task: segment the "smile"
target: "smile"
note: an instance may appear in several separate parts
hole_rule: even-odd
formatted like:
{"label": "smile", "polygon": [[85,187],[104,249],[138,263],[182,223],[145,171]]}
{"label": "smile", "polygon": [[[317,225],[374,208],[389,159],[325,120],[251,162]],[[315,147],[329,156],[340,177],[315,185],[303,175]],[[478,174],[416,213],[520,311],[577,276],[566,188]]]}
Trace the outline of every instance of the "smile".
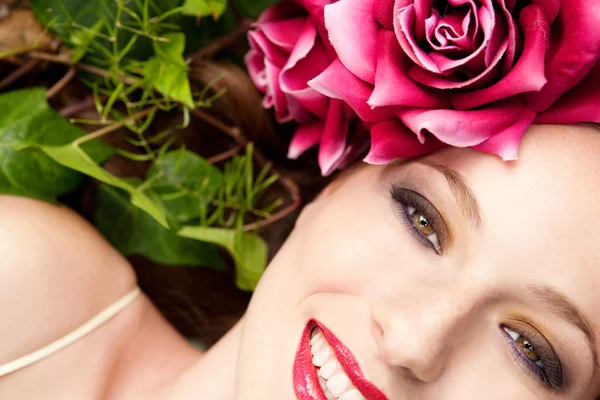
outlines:
{"label": "smile", "polygon": [[315,321],[311,321],[306,327],[299,346],[294,365],[294,389],[299,400],[389,400],[382,392],[364,377],[356,360],[348,348],[343,344],[326,327]]}

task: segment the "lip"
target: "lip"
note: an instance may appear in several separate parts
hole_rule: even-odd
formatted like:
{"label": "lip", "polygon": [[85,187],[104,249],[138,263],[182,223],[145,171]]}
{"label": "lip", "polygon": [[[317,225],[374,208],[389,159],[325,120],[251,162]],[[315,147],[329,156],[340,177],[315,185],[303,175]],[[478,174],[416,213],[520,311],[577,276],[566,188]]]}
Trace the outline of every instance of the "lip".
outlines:
{"label": "lip", "polygon": [[293,380],[295,393],[298,400],[327,400],[325,395],[319,384],[319,378],[315,367],[312,362],[312,355],[310,349],[310,334],[313,328],[319,327],[334,353],[342,368],[358,391],[368,400],[389,400],[376,386],[365,378],[355,358],[347,347],[327,328],[322,324],[315,320],[310,320],[306,326],[302,335],[298,348],[293,368]]}

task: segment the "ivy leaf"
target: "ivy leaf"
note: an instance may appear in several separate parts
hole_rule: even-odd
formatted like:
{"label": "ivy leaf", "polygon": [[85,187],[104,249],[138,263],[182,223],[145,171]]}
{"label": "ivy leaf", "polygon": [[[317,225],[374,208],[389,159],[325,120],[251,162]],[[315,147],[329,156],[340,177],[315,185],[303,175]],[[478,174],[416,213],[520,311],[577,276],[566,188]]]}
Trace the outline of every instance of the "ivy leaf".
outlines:
{"label": "ivy leaf", "polygon": [[[43,146],[59,146],[68,144],[85,135],[83,131],[62,117],[49,106],[45,98],[45,88],[30,88],[10,92],[0,95],[0,165],[0,192],[3,193],[37,198],[48,201],[53,201],[75,189],[82,181],[83,175],[56,162],[41,150]],[[104,161],[113,154],[112,148],[102,142],[96,140],[86,143],[85,147],[91,160],[95,163]]]}
{"label": "ivy leaf", "polygon": [[205,242],[179,237],[176,232],[162,226],[153,218],[129,202],[126,192],[107,185],[101,185],[97,193],[97,200],[95,214],[95,225],[104,236],[125,256],[142,255],[153,261],[166,265],[201,266],[225,271],[226,266],[214,245]]}
{"label": "ivy leaf", "polygon": [[155,56],[146,61],[143,68],[144,74],[146,81],[158,91],[166,97],[180,102],[191,109],[196,108],[193,100],[188,75],[188,67],[184,59],[183,55],[185,48],[185,35],[182,33],[171,33],[163,35],[169,42],[158,41],[154,41]]}
{"label": "ivy leaf", "polygon": [[235,9],[239,12],[241,16],[248,18],[256,19],[261,13],[269,7],[274,5],[280,2],[280,0],[234,0],[234,5]]}
{"label": "ivy leaf", "polygon": [[224,13],[227,6],[227,0],[186,0],[184,4],[182,13],[185,15],[189,15],[199,17],[212,16],[214,20],[218,20],[220,16]]}
{"label": "ivy leaf", "polygon": [[179,236],[216,244],[225,248],[232,256],[234,260],[236,268],[236,284],[239,289],[247,291],[253,291],[256,287],[260,278],[264,272],[267,262],[267,245],[257,234],[244,232],[233,229],[215,228],[200,226],[185,226],[178,233]]}
{"label": "ivy leaf", "polygon": [[167,153],[159,157],[148,172],[148,180],[153,191],[159,195],[161,201],[171,216],[179,222],[184,223],[201,216],[201,207],[208,207],[210,200],[214,198],[223,183],[223,174],[221,170],[210,164],[206,160],[194,153],[183,149],[178,149]]}

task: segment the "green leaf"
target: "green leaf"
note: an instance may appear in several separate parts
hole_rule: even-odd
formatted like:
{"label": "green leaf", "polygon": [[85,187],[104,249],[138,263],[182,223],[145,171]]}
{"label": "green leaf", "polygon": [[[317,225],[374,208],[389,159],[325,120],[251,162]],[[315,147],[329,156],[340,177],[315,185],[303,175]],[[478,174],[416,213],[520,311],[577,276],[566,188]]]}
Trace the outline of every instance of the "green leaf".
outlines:
{"label": "green leaf", "polygon": [[151,216],[160,224],[165,227],[169,227],[167,221],[163,208],[152,200],[141,191],[134,187],[126,181],[113,175],[94,162],[92,158],[75,143],[72,143],[67,145],[58,147],[52,147],[48,146],[42,147],[43,151],[54,160],[64,166],[83,173],[104,183],[124,190],[130,194],[130,200],[132,204],[148,213]]}
{"label": "green leaf", "polygon": [[[83,131],[62,117],[49,106],[45,98],[45,88],[31,88],[22,90],[13,91],[0,95],[0,167],[0,193],[19,195],[53,201],[75,189],[82,181],[82,175],[56,162],[41,151],[43,146],[59,146],[67,144],[85,135]],[[112,155],[112,148],[98,140],[86,143],[86,148],[93,162],[102,162]]]}
{"label": "green leaf", "polygon": [[125,256],[142,255],[153,261],[166,265],[201,266],[225,271],[226,266],[215,246],[209,243],[183,238],[177,235],[175,231],[163,227],[147,214],[130,203],[125,192],[110,186],[103,185],[98,189],[95,216],[95,224],[102,234]]}
{"label": "green leaf", "polygon": [[146,61],[143,68],[146,81],[158,91],[166,97],[180,102],[191,109],[196,108],[192,96],[188,75],[188,67],[184,59],[183,55],[185,48],[185,35],[181,33],[171,33],[163,36],[170,42],[154,41],[155,56]]}
{"label": "green leaf", "polygon": [[280,2],[279,0],[234,0],[234,6],[241,16],[248,18],[256,19],[263,11],[269,7],[274,5]]}
{"label": "green leaf", "polygon": [[227,6],[227,0],[186,0],[183,6],[183,14],[188,15],[199,17],[212,16],[216,20],[224,13]]}
{"label": "green leaf", "polygon": [[257,234],[244,232],[232,229],[214,228],[199,226],[185,226],[177,234],[183,237],[189,238],[212,243],[223,247],[231,254],[234,260],[236,268],[236,284],[241,290],[250,291],[254,290],[266,267],[267,259],[267,245]]}
{"label": "green leaf", "polygon": [[184,149],[178,149],[167,153],[157,159],[148,172],[148,181],[153,191],[158,194],[163,204],[171,216],[179,222],[184,223],[200,216],[202,202],[206,207],[217,193],[223,183],[223,175],[221,171],[196,154]]}

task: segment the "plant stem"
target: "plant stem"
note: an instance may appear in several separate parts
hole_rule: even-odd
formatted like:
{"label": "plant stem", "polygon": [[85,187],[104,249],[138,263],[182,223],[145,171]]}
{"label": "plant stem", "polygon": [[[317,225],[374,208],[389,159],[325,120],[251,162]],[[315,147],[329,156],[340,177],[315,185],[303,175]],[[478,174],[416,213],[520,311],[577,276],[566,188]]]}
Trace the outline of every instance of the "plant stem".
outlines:
{"label": "plant stem", "polygon": [[47,91],[46,95],[46,99],[49,100],[59,92],[75,77],[76,73],[76,67],[71,67],[63,77],[54,85]]}
{"label": "plant stem", "polygon": [[229,150],[216,155],[207,159],[208,164],[215,164],[222,161],[226,160],[238,154],[241,149],[240,145],[235,147]]}
{"label": "plant stem", "polygon": [[79,146],[84,143],[101,137],[105,135],[113,132],[121,128],[126,125],[130,124],[140,119],[145,117],[151,113],[156,111],[159,107],[153,106],[138,113],[121,121],[106,127],[93,132],[89,134],[74,141],[73,144],[75,146]]}
{"label": "plant stem", "polygon": [[31,52],[37,49],[39,47],[37,46],[28,46],[24,47],[16,48],[0,52],[0,60],[6,58],[23,54]]}
{"label": "plant stem", "polygon": [[[292,198],[292,203],[285,208],[265,219],[251,224],[244,225],[243,231],[252,231],[270,224],[289,215],[297,209],[301,203],[300,191],[297,185],[289,178],[277,171],[275,167],[271,171],[279,176],[279,181],[286,189]],[[230,136],[242,147],[246,147],[249,142],[238,127],[232,127],[215,118],[199,109],[195,109],[191,112],[201,119]],[[263,168],[268,161],[256,148],[253,152],[253,159]]]}

